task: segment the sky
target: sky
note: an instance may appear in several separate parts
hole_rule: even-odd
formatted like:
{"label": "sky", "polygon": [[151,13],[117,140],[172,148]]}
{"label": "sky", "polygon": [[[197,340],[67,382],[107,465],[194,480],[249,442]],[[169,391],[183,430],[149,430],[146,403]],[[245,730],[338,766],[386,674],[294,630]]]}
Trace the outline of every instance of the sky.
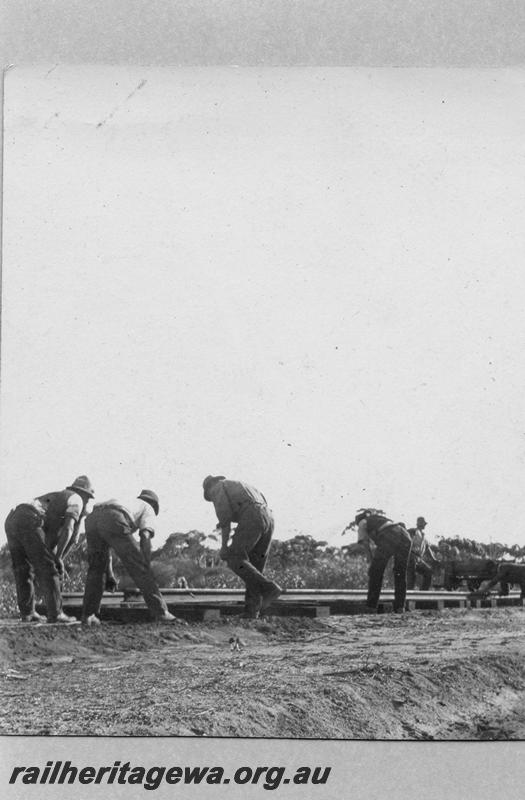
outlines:
{"label": "sky", "polygon": [[0,410],[1,454],[0,513],[38,494],[64,487],[78,474],[89,474],[100,500],[153,488],[161,497],[158,544],[171,532],[215,527],[213,507],[202,499],[201,482],[209,472],[248,481],[264,491],[275,513],[277,538],[303,533],[339,544],[352,540],[339,534],[361,506],[379,506],[391,517],[413,525],[418,514],[427,517],[429,538],[451,535],[525,545],[525,530],[515,526],[525,515],[524,325],[525,73],[518,69],[444,69],[68,66],[50,64],[10,69],[5,82],[3,293]]}

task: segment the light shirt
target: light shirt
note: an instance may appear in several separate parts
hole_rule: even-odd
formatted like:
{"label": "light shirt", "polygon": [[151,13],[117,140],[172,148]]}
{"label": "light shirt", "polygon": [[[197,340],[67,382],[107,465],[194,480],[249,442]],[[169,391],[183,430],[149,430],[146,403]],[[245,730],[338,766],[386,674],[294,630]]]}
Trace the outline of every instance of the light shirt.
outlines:
{"label": "light shirt", "polygon": [[237,481],[224,479],[217,482],[210,490],[210,496],[215,508],[220,527],[225,527],[233,522],[239,522],[239,518],[243,508],[251,504],[266,505],[266,500],[263,494],[253,487],[241,481]]}
{"label": "light shirt", "polygon": [[417,528],[412,535],[412,554],[418,556],[422,556],[426,550],[426,546],[425,535],[423,531]]}
{"label": "light shirt", "polygon": [[153,536],[155,532],[156,518],[155,512],[150,504],[138,498],[129,499],[125,497],[124,501],[115,499],[108,500],[96,505],[95,508],[99,505],[109,505],[121,508],[126,514],[132,526],[132,532],[137,530],[142,531],[148,530]]}

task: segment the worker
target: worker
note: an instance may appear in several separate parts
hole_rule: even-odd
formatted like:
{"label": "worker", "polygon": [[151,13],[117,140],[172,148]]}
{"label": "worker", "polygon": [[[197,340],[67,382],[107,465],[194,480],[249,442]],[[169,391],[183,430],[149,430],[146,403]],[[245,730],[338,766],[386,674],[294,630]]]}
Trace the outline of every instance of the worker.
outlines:
{"label": "worker", "polygon": [[[81,475],[66,489],[41,495],[28,502],[20,504],[9,513],[4,524],[15,577],[18,607],[23,622],[45,622],[67,624],[76,622],[75,618],[65,614],[62,607],[61,580],[65,575],[64,559],[77,540],[81,521],[86,514],[88,502],[95,496],[89,477]],[[44,599],[47,617],[42,616],[36,611],[34,581],[36,575]]]}
{"label": "worker", "polygon": [[[376,613],[382,586],[384,572],[390,558],[394,558],[394,613],[400,613],[404,611],[406,595],[406,575],[411,546],[410,536],[404,524],[394,522],[386,517],[384,511],[373,509],[362,509],[357,512],[353,525],[357,525],[357,541],[369,556],[370,561],[367,606],[367,613]],[[375,546],[372,552],[371,543]]]}
{"label": "worker", "polygon": [[[222,475],[214,476],[209,475],[203,482],[204,499],[213,503],[218,518],[222,541],[220,555],[232,571],[242,579],[246,586],[245,597],[244,616],[248,618],[256,618],[277,599],[283,591],[280,586],[263,575],[269,552],[274,529],[274,519],[263,494],[253,487],[243,482],[229,479]],[[237,527],[231,536],[231,523],[237,523]]]}
{"label": "worker", "polygon": [[434,554],[425,537],[425,528],[427,523],[424,517],[418,517],[416,523],[416,527],[408,529],[412,542],[411,550],[407,570],[407,588],[413,590],[416,585],[416,575],[422,575],[421,591],[426,591],[430,589],[433,571],[427,560],[436,566],[440,563]]}
{"label": "worker", "polygon": [[[89,626],[100,624],[99,614],[102,596],[108,581],[114,580],[111,567],[111,548],[118,556],[124,567],[141,592],[154,620],[160,622],[172,622],[177,620],[168,610],[150,566],[151,558],[151,540],[155,534],[156,521],[159,511],[159,499],[156,493],[144,488],[135,500],[123,502],[113,499],[95,505],[92,512],[86,518],[86,533],[88,564],[88,569],[83,600],[82,622]],[[139,532],[139,546],[133,537],[135,531]]]}

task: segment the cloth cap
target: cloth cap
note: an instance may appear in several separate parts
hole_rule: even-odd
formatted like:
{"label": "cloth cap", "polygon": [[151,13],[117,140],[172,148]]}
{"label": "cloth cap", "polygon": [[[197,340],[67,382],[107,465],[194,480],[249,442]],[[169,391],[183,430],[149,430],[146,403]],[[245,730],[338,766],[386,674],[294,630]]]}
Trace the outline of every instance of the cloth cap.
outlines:
{"label": "cloth cap", "polygon": [[76,492],[80,491],[92,498],[96,496],[92,485],[88,477],[83,474],[75,479],[73,483],[65,489]]}
{"label": "cloth cap", "polygon": [[153,490],[143,489],[139,495],[138,494],[138,499],[143,500],[151,505],[156,515],[158,516],[160,507],[159,504],[159,500],[158,496]]}
{"label": "cloth cap", "polygon": [[204,480],[202,485],[204,494],[204,498],[208,501],[211,499],[209,493],[210,490],[214,484],[221,480],[225,480],[225,476],[221,475],[217,476],[208,475]]}

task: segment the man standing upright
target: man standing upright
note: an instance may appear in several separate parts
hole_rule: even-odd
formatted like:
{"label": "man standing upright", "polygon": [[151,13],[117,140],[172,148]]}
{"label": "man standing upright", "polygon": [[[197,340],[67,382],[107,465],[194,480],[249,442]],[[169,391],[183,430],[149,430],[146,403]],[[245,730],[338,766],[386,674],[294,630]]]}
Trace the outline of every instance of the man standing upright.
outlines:
{"label": "man standing upright", "polygon": [[[385,569],[392,556],[394,560],[394,612],[400,613],[404,611],[406,595],[406,576],[411,544],[410,536],[403,524],[394,522],[386,517],[383,511],[374,509],[362,509],[357,513],[354,523],[358,530],[358,541],[368,552],[370,556],[369,579],[367,605],[369,613],[375,613],[377,610]],[[371,541],[375,547],[373,554],[370,545]]]}
{"label": "man standing upright", "polygon": [[424,530],[427,524],[426,520],[422,517],[418,517],[415,528],[407,529],[412,539],[412,545],[408,564],[407,575],[407,588],[411,590],[415,588],[416,584],[416,575],[421,575],[422,579],[421,590],[425,591],[430,589],[432,577],[432,567],[426,562],[426,558],[435,565],[439,564],[425,538],[425,534]]}
{"label": "man standing upright", "polygon": [[[203,483],[204,499],[214,504],[221,531],[222,543],[220,554],[232,571],[242,579],[246,586],[245,599],[245,615],[250,618],[257,618],[262,610],[270,606],[282,592],[281,586],[263,576],[274,530],[274,519],[263,494],[253,487],[241,481],[230,480],[222,476],[207,476]],[[238,524],[228,547],[233,522]]]}
{"label": "man standing upright", "polygon": [[[177,620],[168,610],[150,566],[151,554],[151,541],[155,532],[156,517],[159,512],[159,499],[155,492],[148,490],[142,490],[138,497],[131,502],[112,499],[96,505],[91,513],[86,519],[86,534],[88,557],[88,569],[83,600],[82,621],[88,625],[99,625],[100,621],[98,617],[101,601],[107,579],[112,577],[110,548],[116,552],[125,568],[140,591],[155,621],[170,622]],[[140,545],[133,539],[133,533],[138,530]]]}
{"label": "man standing upright", "polygon": [[87,476],[80,476],[64,490],[51,492],[19,505],[11,511],[6,519],[5,527],[15,578],[18,604],[22,620],[26,622],[46,620],[35,609],[34,574],[37,579],[45,601],[48,623],[70,623],[76,620],[63,613],[60,580],[64,573],[64,558],[77,540],[80,522],[85,515],[88,501],[94,497],[93,488]]}

